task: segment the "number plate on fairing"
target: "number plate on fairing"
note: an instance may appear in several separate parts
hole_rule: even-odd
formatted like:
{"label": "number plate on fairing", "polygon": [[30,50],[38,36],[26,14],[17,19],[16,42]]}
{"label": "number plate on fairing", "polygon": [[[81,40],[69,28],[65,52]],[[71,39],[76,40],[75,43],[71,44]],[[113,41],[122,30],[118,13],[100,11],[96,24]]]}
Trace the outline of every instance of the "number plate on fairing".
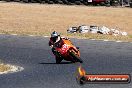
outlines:
{"label": "number plate on fairing", "polygon": [[64,44],[61,49],[61,53],[63,54],[66,53],[69,47],[67,44]]}

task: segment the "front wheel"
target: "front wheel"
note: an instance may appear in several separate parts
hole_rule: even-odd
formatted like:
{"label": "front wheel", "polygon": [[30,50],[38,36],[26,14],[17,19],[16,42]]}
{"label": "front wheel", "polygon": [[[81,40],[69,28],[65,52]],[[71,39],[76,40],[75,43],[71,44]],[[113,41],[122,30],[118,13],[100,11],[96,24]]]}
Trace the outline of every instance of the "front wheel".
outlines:
{"label": "front wheel", "polygon": [[77,55],[73,52],[72,51],[69,53],[73,59],[73,62],[78,62],[83,63],[83,60]]}
{"label": "front wheel", "polygon": [[61,58],[57,58],[56,56],[56,64],[60,64],[63,59]]}

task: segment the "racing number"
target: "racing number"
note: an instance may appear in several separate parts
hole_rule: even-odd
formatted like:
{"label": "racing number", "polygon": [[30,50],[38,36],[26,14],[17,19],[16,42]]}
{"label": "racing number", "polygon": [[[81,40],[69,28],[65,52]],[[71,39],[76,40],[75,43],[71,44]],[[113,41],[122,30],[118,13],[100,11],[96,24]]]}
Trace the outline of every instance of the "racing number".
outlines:
{"label": "racing number", "polygon": [[69,47],[65,44],[64,44],[61,50],[63,51],[61,52],[65,52],[65,50]]}

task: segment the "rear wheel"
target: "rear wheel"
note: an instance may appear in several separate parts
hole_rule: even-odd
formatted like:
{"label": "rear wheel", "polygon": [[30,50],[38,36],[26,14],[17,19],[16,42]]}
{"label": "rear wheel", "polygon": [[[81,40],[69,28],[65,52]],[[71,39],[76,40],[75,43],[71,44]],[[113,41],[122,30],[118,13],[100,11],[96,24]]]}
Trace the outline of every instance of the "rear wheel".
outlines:
{"label": "rear wheel", "polygon": [[72,51],[69,53],[72,57],[73,59],[72,63],[73,62],[78,62],[83,63],[83,60],[77,55]]}
{"label": "rear wheel", "polygon": [[63,0],[63,1],[64,4],[68,4],[68,1],[67,0]]}
{"label": "rear wheel", "polygon": [[77,5],[81,5],[81,2],[79,1],[75,1],[76,6]]}
{"label": "rear wheel", "polygon": [[49,1],[48,4],[54,4],[54,2],[53,1]]}
{"label": "rear wheel", "polygon": [[58,4],[64,4],[63,1],[59,0],[58,0]]}

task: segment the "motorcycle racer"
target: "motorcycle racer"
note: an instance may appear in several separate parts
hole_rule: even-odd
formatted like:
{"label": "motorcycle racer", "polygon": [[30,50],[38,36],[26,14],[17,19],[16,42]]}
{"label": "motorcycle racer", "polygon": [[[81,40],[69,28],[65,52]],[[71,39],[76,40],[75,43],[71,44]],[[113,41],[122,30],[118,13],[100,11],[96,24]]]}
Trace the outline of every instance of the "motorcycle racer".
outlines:
{"label": "motorcycle racer", "polygon": [[[62,61],[63,59],[63,57],[59,54],[58,50],[57,52],[55,48],[58,47],[60,46],[58,45],[62,45],[60,43],[62,42],[59,42],[63,39],[70,40],[69,38],[65,38],[60,36],[60,34],[59,34],[55,31],[51,33],[51,36],[49,41],[49,45],[52,49],[53,55],[54,53],[56,60],[57,58],[56,62],[57,61],[56,63],[58,63]],[[58,60],[59,60],[59,61],[58,62]]]}

